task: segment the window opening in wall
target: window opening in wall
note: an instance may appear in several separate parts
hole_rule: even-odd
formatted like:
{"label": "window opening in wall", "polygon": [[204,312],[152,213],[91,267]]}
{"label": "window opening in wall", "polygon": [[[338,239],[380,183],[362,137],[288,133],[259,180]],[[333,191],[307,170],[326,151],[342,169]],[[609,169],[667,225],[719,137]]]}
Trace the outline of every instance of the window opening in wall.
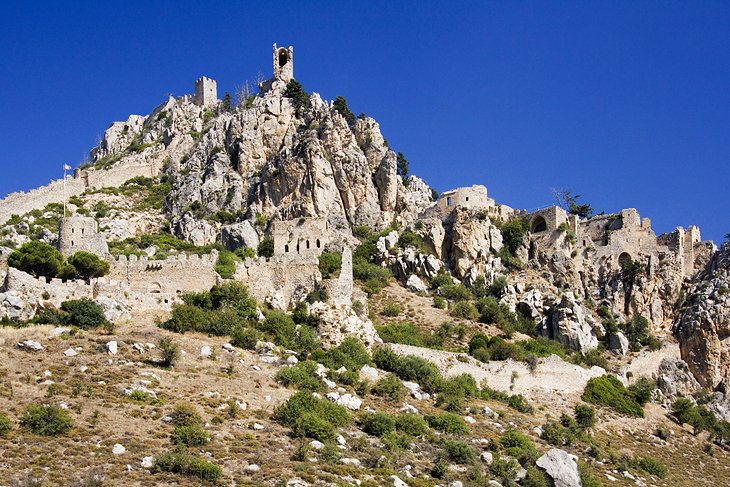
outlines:
{"label": "window opening in wall", "polygon": [[289,246],[287,243],[285,246],[285,253],[288,253],[289,251]]}
{"label": "window opening in wall", "polygon": [[469,197],[466,197],[465,200],[467,203],[469,201]]}
{"label": "window opening in wall", "polygon": [[531,232],[534,233],[542,232],[547,230],[547,224],[545,218],[541,216],[537,216],[533,221],[531,227]]}
{"label": "window opening in wall", "polygon": [[85,229],[82,228],[81,230],[82,236],[85,232]]}
{"label": "window opening in wall", "polygon": [[317,248],[320,248],[321,246],[320,240],[318,239],[317,238],[316,243]]}
{"label": "window opening in wall", "polygon": [[71,242],[71,246],[74,246],[75,244],[73,240]]}
{"label": "window opening in wall", "polygon": [[279,52],[279,66],[282,67],[288,62],[288,54],[286,50],[282,48]]}
{"label": "window opening in wall", "polygon": [[447,206],[451,206],[452,202],[451,197],[447,197]]}
{"label": "window opening in wall", "polygon": [[310,247],[310,242],[308,239],[306,242],[306,248],[309,249]]}

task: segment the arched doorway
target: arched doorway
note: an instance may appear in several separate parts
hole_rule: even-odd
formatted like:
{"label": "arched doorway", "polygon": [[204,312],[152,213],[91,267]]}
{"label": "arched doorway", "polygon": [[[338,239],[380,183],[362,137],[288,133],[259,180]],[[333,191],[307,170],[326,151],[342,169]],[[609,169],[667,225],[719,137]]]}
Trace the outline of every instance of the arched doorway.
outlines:
{"label": "arched doorway", "polygon": [[542,232],[547,230],[547,222],[543,216],[538,215],[532,220],[531,229],[531,233],[537,233]]}

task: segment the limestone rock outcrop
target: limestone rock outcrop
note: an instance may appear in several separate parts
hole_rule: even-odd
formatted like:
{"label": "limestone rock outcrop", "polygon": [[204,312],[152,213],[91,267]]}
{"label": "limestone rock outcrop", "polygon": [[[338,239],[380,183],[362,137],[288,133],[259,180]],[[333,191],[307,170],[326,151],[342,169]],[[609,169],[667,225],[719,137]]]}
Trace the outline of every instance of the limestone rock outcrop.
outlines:
{"label": "limestone rock outcrop", "polygon": [[471,268],[476,266],[476,272],[484,275],[490,262],[497,258],[492,255],[502,249],[503,244],[501,232],[491,221],[488,217],[481,217],[466,209],[457,206],[449,220],[451,239],[450,254],[452,269],[457,276],[464,277]]}
{"label": "limestone rock outcrop", "polygon": [[565,293],[560,301],[549,311],[547,316],[541,325],[541,333],[545,336],[559,342],[568,348],[585,353],[598,347],[598,340],[593,328],[598,325],[584,308],[577,303],[572,293]]}
{"label": "limestone rock outcrop", "polygon": [[321,302],[316,302],[308,306],[309,313],[319,318],[318,333],[324,347],[338,346],[346,337],[353,336],[359,339],[368,347],[382,342],[370,318],[358,316],[351,307],[334,305]]}
{"label": "limestone rock outcrop", "polygon": [[538,459],[536,463],[538,467],[542,468],[552,479],[555,487],[579,487],[582,485],[576,460],[564,450],[553,448]]}
{"label": "limestone rock outcrop", "polygon": [[689,291],[685,307],[674,324],[674,332],[679,342],[681,356],[698,382],[704,387],[712,389],[718,386],[723,380],[727,381],[730,374],[730,244],[726,243],[714,256],[703,272],[698,275]]}

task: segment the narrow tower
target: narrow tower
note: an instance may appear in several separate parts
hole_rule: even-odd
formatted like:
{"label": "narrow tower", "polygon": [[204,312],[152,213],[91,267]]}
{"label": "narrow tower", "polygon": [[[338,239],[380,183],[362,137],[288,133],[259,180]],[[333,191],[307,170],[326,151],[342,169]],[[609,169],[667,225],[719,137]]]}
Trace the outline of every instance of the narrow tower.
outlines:
{"label": "narrow tower", "polygon": [[193,98],[194,104],[205,107],[209,105],[214,104],[218,101],[217,96],[217,84],[215,80],[203,76],[195,81],[195,90]]}
{"label": "narrow tower", "polygon": [[283,47],[279,48],[274,43],[273,48],[273,55],[274,77],[275,80],[279,80],[287,83],[294,78],[293,73],[293,47],[289,45],[288,49]]}

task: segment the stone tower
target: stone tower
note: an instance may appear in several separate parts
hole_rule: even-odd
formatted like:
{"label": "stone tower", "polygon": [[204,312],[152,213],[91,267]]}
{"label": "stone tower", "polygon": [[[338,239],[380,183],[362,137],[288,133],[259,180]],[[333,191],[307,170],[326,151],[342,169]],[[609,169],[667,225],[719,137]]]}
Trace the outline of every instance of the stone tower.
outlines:
{"label": "stone tower", "polygon": [[293,73],[293,47],[289,45],[288,49],[283,47],[279,48],[274,43],[273,51],[274,79],[282,81],[286,83],[294,78]]}
{"label": "stone tower", "polygon": [[218,101],[217,96],[217,84],[215,80],[203,76],[195,81],[195,91],[193,97],[193,103],[199,106],[208,106],[214,104]]}
{"label": "stone tower", "polygon": [[90,217],[73,216],[59,219],[59,235],[58,242],[59,250],[65,258],[79,251],[91,252],[104,259],[108,254],[108,247],[104,235],[99,233],[97,223],[95,219]]}

